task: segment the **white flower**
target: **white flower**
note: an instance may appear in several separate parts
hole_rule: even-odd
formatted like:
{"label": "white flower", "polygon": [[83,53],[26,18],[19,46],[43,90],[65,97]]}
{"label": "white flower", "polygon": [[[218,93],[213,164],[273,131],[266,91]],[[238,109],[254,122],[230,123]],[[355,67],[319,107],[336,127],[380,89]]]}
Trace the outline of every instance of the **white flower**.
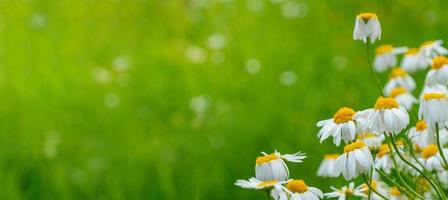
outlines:
{"label": "white flower", "polygon": [[395,67],[397,64],[397,60],[396,56],[397,54],[401,54],[407,51],[407,47],[403,47],[395,48],[391,45],[382,45],[378,47],[377,46],[376,51],[375,50],[376,55],[373,62],[375,67],[376,71],[381,72],[383,72],[388,69],[391,68]]}
{"label": "white flower", "polygon": [[[376,191],[382,195],[387,197],[387,186],[385,183],[372,180],[370,184],[371,187]],[[384,200],[384,199],[372,191],[371,194],[371,200]],[[365,183],[361,185],[364,187],[364,193],[367,194],[368,194],[370,189],[367,184],[366,185]],[[361,199],[366,200],[368,199],[368,196],[366,196]]]}
{"label": "white flower", "polygon": [[428,85],[426,83],[423,87],[422,91],[419,96],[420,101],[422,99],[423,99],[424,94],[429,93],[439,93],[448,94],[448,90],[446,86],[444,85],[438,84],[432,85]]}
{"label": "white flower", "polygon": [[384,139],[384,135],[382,134],[373,133],[369,132],[364,132],[366,133],[359,133],[357,138],[358,140],[362,140],[366,145],[368,148],[372,150],[380,148],[381,145]]}
{"label": "white flower", "polygon": [[362,40],[366,43],[369,36],[372,44],[373,43],[377,40],[381,39],[381,27],[379,22],[378,17],[375,13],[362,13],[356,16],[356,17],[354,30],[353,35],[354,40]]}
{"label": "white flower", "polygon": [[439,171],[437,175],[437,176],[439,180],[442,184],[442,185],[446,190],[448,187],[448,170],[441,170],[443,171]]}
{"label": "white flower", "polygon": [[424,68],[429,64],[427,60],[427,59],[422,60],[421,58],[422,58],[421,54],[419,54],[419,49],[417,48],[411,48],[407,50],[407,51],[404,55],[404,56],[400,65],[404,70],[410,73],[412,73]]}
{"label": "white flower", "polygon": [[406,200],[408,199],[405,195],[404,196],[401,192],[397,187],[391,187],[389,193],[389,199],[392,200]]}
{"label": "white flower", "polygon": [[410,93],[409,93],[407,89],[403,87],[395,87],[397,88],[393,88],[390,92],[390,94],[389,96],[394,98],[398,103],[398,104],[402,106],[408,110],[408,111],[411,110],[414,104],[418,103],[418,100]]}
{"label": "white flower", "polygon": [[324,177],[332,177],[335,175],[333,174],[336,161],[337,157],[338,159],[339,154],[328,154],[326,155],[325,155],[323,160],[320,165],[317,172],[317,176]]}
{"label": "white flower", "polygon": [[374,162],[375,168],[383,170],[385,173],[390,174],[391,172],[392,167],[394,167],[393,164],[394,164],[392,159],[390,156],[390,150],[388,144],[383,144],[380,149],[380,150],[377,154]]}
{"label": "white flower", "polygon": [[390,95],[393,89],[397,87],[403,87],[410,91],[414,90],[416,86],[416,84],[413,78],[406,73],[407,72],[400,68],[395,68],[390,72],[390,77],[384,88],[384,92],[386,95]]}
{"label": "white flower", "polygon": [[274,199],[275,200],[279,199],[280,200],[287,200],[286,193],[283,192],[283,188],[282,184],[286,183],[286,181],[281,182],[281,181],[276,180],[266,181],[261,181],[253,177],[248,180],[244,180],[240,179],[236,181],[235,185],[246,189],[265,190],[270,190],[270,194]]}
{"label": "white flower", "polygon": [[341,173],[346,180],[350,180],[356,177],[360,174],[364,173],[368,171],[372,165],[373,160],[370,152],[367,146],[361,141],[357,141],[352,143],[345,146],[344,149],[344,153],[337,158],[334,172],[334,176],[339,176]]}
{"label": "white flower", "polygon": [[268,181],[273,180],[284,181],[289,178],[289,171],[284,160],[291,162],[300,163],[306,157],[304,153],[299,152],[294,154],[286,154],[282,155],[276,151],[271,154],[267,154],[262,151],[263,156],[257,157],[255,166],[256,176],[257,179],[263,181]]}
{"label": "white flower", "polygon": [[286,185],[286,191],[290,197],[290,200],[315,200],[322,199],[324,196],[321,190],[317,188],[307,186],[305,182],[302,180],[289,180],[287,184]]}
{"label": "white flower", "polygon": [[419,109],[419,116],[420,120],[422,118],[426,120],[429,124],[441,123],[445,123],[448,119],[448,99],[446,94],[440,93],[427,93],[423,95]]}
{"label": "white flower", "polygon": [[[443,165],[442,163],[443,161],[440,155],[438,147],[434,144],[430,144],[423,149],[421,153],[421,158],[419,158],[421,163],[423,163],[423,164],[427,170],[431,171],[435,170],[438,171],[443,170]],[[447,155],[448,157],[448,150],[444,149],[444,155]]]}
{"label": "white flower", "polygon": [[409,123],[409,116],[404,107],[400,106],[397,101],[393,98],[389,98],[379,97],[373,109],[368,109],[367,112],[369,112],[368,120],[369,122],[369,127],[373,132],[378,133],[398,133],[402,131]]}
{"label": "white flower", "polygon": [[424,56],[430,59],[440,55],[446,55],[448,54],[448,50],[446,48],[442,47],[443,41],[441,40],[436,40],[434,41],[428,41],[422,44],[420,48],[420,53]]}
{"label": "white flower", "polygon": [[365,191],[366,189],[361,185],[357,187],[355,187],[355,183],[354,182],[350,182],[348,186],[344,186],[341,188],[336,188],[332,186],[331,185],[332,192],[326,193],[323,195],[327,198],[338,198],[339,200],[343,200],[347,199],[352,196],[357,197],[367,197],[366,193],[365,195]]}
{"label": "white flower", "polygon": [[419,120],[414,127],[409,130],[408,136],[410,140],[420,148],[423,148],[430,144],[431,144],[434,142],[432,138],[433,135],[431,134],[430,133],[427,125],[425,121],[423,120]]}
{"label": "white flower", "polygon": [[333,143],[338,146],[340,145],[340,141],[343,140],[346,144],[355,139],[355,135],[356,129],[355,122],[352,117],[357,113],[353,109],[344,107],[337,111],[333,118],[317,122],[317,127],[322,127],[318,134],[321,142],[331,136],[333,137]]}
{"label": "white flower", "polygon": [[428,85],[432,85],[437,84],[446,85],[448,82],[448,58],[443,56],[439,56],[432,59],[432,67],[427,74],[426,78],[426,82]]}

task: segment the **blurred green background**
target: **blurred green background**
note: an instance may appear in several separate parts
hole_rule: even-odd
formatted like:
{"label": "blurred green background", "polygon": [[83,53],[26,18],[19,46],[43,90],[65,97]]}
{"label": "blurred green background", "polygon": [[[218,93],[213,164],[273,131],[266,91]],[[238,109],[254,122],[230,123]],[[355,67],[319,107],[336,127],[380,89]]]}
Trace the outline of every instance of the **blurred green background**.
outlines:
{"label": "blurred green background", "polygon": [[[447,39],[447,2],[432,0],[365,1],[259,0],[61,0],[56,1],[12,0],[0,0],[0,90],[2,95],[0,109],[0,199],[264,199],[264,193],[236,188],[234,180],[254,176],[254,162],[260,151],[270,152],[276,149],[283,153],[304,152],[309,156],[303,164],[289,166],[293,177],[305,179],[308,184],[329,191],[329,185],[342,183],[340,179],[324,179],[315,176],[322,154],[341,151],[328,141],[318,146],[316,122],[331,117],[340,106],[349,106],[359,110],[370,107],[376,99],[375,87],[366,65],[364,43],[351,40],[355,15],[362,11],[378,12],[383,30],[382,40],[374,45],[389,43],[414,47],[429,39]],[[381,80],[388,79],[385,73]]]}

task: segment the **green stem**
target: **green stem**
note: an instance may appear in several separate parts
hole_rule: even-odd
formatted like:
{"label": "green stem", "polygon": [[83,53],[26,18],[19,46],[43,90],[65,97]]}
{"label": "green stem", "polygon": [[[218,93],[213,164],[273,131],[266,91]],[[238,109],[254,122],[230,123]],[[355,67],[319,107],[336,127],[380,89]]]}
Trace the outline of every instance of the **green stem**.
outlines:
{"label": "green stem", "polygon": [[383,89],[380,82],[378,77],[375,71],[374,70],[373,66],[371,62],[370,55],[370,38],[367,38],[366,47],[366,54],[367,60],[369,67],[370,71],[376,82],[376,84],[378,88],[380,96],[384,96],[383,91]]}
{"label": "green stem", "polygon": [[[370,172],[369,183],[371,183],[373,178],[373,164],[370,169]],[[368,200],[371,200],[371,190],[369,190],[368,193]]]}
{"label": "green stem", "polygon": [[373,191],[375,193],[379,196],[386,200],[388,199],[374,189],[369,182],[367,177],[366,174],[363,174],[363,178],[367,186],[369,187],[369,191]]}
{"label": "green stem", "polygon": [[271,190],[265,190],[266,192],[266,196],[268,200],[271,200],[270,191]]}
{"label": "green stem", "polygon": [[437,140],[437,144],[439,152],[439,153],[441,156],[443,160],[444,164],[444,168],[447,169],[448,169],[448,163],[446,159],[443,151],[443,147],[440,142],[439,126],[438,123],[435,123],[436,131]]}
{"label": "green stem", "polygon": [[[386,179],[390,182],[392,183],[400,189],[400,191],[403,191],[408,197],[412,197],[416,196],[421,199],[425,199],[422,196],[417,193],[416,192],[412,194],[407,191],[406,189],[399,185],[396,181],[391,178],[384,172],[380,170],[375,168],[375,172],[376,170],[382,177]],[[412,196],[413,194],[414,196]]]}

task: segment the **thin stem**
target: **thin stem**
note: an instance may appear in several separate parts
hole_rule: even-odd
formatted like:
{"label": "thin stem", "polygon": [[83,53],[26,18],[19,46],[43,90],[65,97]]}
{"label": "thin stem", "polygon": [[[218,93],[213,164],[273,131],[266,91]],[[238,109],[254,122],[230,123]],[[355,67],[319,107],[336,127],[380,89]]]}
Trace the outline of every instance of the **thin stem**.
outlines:
{"label": "thin stem", "polygon": [[374,70],[373,66],[371,62],[370,55],[370,38],[367,38],[366,47],[366,54],[367,60],[369,67],[370,71],[376,82],[376,84],[378,88],[380,96],[384,96],[383,91],[383,89],[380,82],[378,77],[375,71]]}
{"label": "thin stem", "polygon": [[436,131],[437,140],[437,144],[439,152],[439,153],[441,156],[444,162],[444,168],[447,169],[448,169],[448,163],[446,159],[443,151],[443,147],[440,142],[439,126],[438,123],[435,123]]}
{"label": "thin stem", "polygon": [[363,177],[366,184],[369,188],[369,192],[370,190],[372,191],[378,195],[379,196],[386,200],[388,199],[374,189],[369,182],[367,177],[366,174],[363,174]]}
{"label": "thin stem", "polygon": [[395,142],[394,138],[392,134],[390,134],[390,138],[393,146],[394,148],[401,160],[413,168],[425,178],[430,184],[433,187],[437,194],[440,199],[444,199],[442,196],[441,192],[440,192],[438,187],[434,184],[432,180],[427,177],[420,169],[410,162],[404,158],[398,150],[398,149]]}
{"label": "thin stem", "polygon": [[[392,183],[400,189],[400,191],[403,191],[407,196],[412,197],[416,196],[421,199],[425,199],[422,196],[417,193],[412,193],[414,194],[409,193],[406,189],[399,185],[396,181],[391,178],[384,172],[376,168],[375,167],[375,171],[377,171],[382,177],[386,179],[390,182]],[[413,194],[415,196],[412,196]]]}
{"label": "thin stem", "polygon": [[[369,183],[371,183],[373,178],[373,164],[370,169],[370,172]],[[369,190],[368,193],[368,200],[371,200],[371,190]]]}
{"label": "thin stem", "polygon": [[266,192],[266,196],[268,200],[271,200],[270,191],[271,190],[265,190]]}

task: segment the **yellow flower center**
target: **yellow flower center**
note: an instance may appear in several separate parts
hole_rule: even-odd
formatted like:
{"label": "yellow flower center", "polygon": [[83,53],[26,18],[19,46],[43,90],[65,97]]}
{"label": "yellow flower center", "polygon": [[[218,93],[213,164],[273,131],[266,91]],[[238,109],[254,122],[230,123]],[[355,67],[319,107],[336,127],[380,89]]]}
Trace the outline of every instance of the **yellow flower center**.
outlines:
{"label": "yellow flower center", "polygon": [[410,50],[409,48],[405,54],[406,55],[408,56],[415,55],[419,52],[419,49],[417,48],[410,48]]}
{"label": "yellow flower center", "polygon": [[390,151],[388,144],[382,144],[378,153],[377,154],[378,157],[381,157],[389,153]]}
{"label": "yellow flower center", "polygon": [[338,158],[339,156],[339,154],[326,154],[324,157],[325,160],[334,160]]}
{"label": "yellow flower center", "polygon": [[[378,183],[376,181],[372,180],[370,184],[371,187],[375,190],[377,189]],[[368,194],[368,193],[370,189],[368,185],[364,183],[363,186],[364,189],[364,193]]]}
{"label": "yellow flower center", "polygon": [[377,135],[373,133],[367,132],[368,133],[364,133],[358,134],[357,138],[360,139],[375,138],[377,137]]}
{"label": "yellow flower center", "polygon": [[377,47],[375,52],[376,52],[377,55],[379,55],[387,53],[391,53],[393,51],[394,47],[391,45],[382,45],[378,47]]}
{"label": "yellow flower center", "polygon": [[376,102],[374,106],[374,109],[377,110],[386,109],[399,108],[399,105],[397,101],[393,98],[389,97],[385,98],[383,97],[379,97]]}
{"label": "yellow flower center", "polygon": [[396,78],[399,77],[403,77],[407,75],[406,71],[402,70],[404,69],[398,68],[394,68],[390,73],[389,75],[390,79]]}
{"label": "yellow flower center", "polygon": [[433,41],[428,41],[424,42],[421,46],[421,48],[426,47],[433,44],[435,42]]}
{"label": "yellow flower center", "polygon": [[280,159],[274,154],[267,154],[269,155],[261,156],[257,157],[256,159],[256,163],[257,165],[261,165],[265,163],[269,162],[273,160]]}
{"label": "yellow flower center", "polygon": [[444,56],[438,56],[432,59],[432,69],[436,69],[435,70],[439,69],[446,64],[448,64],[448,58]]}
{"label": "yellow flower center", "polygon": [[345,193],[346,196],[349,196],[353,194],[354,190],[352,189],[347,188],[344,193]]}
{"label": "yellow flower center", "polygon": [[427,125],[425,121],[424,120],[420,120],[416,123],[416,127],[415,125],[417,131],[423,131],[427,129]]}
{"label": "yellow flower center", "polygon": [[355,111],[353,109],[345,107],[343,107],[338,110],[334,116],[333,121],[338,124],[340,123],[344,123],[350,121],[355,114]]}
{"label": "yellow flower center", "polygon": [[403,94],[407,92],[407,89],[403,87],[395,87],[395,88],[391,90],[390,98],[391,97],[395,97],[401,94]]}
{"label": "yellow flower center", "polygon": [[360,18],[364,20],[365,21],[367,21],[371,19],[376,19],[378,18],[376,14],[377,13],[373,13],[367,12],[365,13],[361,13],[357,16]]}
{"label": "yellow flower center", "polygon": [[286,186],[287,189],[294,193],[303,193],[308,191],[308,187],[303,180],[292,180],[288,182]]}
{"label": "yellow flower center", "polygon": [[438,100],[446,98],[446,95],[442,93],[425,93],[423,97],[425,101],[433,99]]}
{"label": "yellow flower center", "polygon": [[396,187],[392,187],[390,190],[390,194],[393,196],[400,196],[401,194],[400,190]]}
{"label": "yellow flower center", "polygon": [[359,149],[365,147],[365,143],[362,141],[358,141],[354,142],[345,146],[344,149],[344,151],[345,153],[353,151],[357,149]]}
{"label": "yellow flower center", "polygon": [[278,182],[277,180],[272,180],[270,181],[266,181],[262,182],[257,185],[259,187],[268,187],[276,185]]}
{"label": "yellow flower center", "polygon": [[435,155],[438,153],[438,147],[434,144],[429,144],[428,146],[423,149],[421,155],[422,153],[422,157],[426,159]]}

